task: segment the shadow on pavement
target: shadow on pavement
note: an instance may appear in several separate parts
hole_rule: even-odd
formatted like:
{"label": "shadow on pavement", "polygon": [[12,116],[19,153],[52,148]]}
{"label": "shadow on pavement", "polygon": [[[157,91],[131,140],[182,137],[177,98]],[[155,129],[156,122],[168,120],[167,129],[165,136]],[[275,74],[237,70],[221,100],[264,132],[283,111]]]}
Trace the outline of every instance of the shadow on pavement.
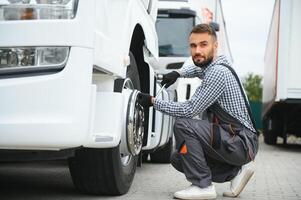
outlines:
{"label": "shadow on pavement", "polygon": [[282,150],[280,151],[286,151],[290,152],[288,151],[295,152],[301,152],[301,145],[299,144],[277,144],[276,147],[280,149]]}
{"label": "shadow on pavement", "polygon": [[276,146],[282,151],[293,152],[301,152],[301,140],[300,136],[299,138],[295,136],[292,135],[287,138],[287,144],[283,144],[283,139],[278,137],[277,144]]}
{"label": "shadow on pavement", "polygon": [[[268,148],[270,150],[278,150],[282,152],[301,152],[301,138],[298,138],[294,136],[289,136],[287,140],[287,144],[283,144],[283,138],[279,137],[278,137],[276,145],[266,145],[265,143],[265,149]],[[259,141],[260,139],[261,144],[264,144],[263,140],[263,136],[261,134]]]}
{"label": "shadow on pavement", "polygon": [[[31,162],[0,163],[0,200],[8,199],[12,200],[13,199],[63,199],[99,199],[99,196],[92,196],[80,194],[73,185],[69,171],[68,166],[66,161],[46,161],[41,162]],[[102,199],[106,199],[108,197],[102,197]]]}

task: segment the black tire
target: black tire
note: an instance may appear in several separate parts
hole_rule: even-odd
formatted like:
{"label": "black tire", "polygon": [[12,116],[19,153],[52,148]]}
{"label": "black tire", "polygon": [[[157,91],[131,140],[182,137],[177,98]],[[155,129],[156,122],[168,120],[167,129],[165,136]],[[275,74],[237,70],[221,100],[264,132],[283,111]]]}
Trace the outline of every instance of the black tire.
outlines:
{"label": "black tire", "polygon": [[170,163],[170,159],[173,151],[174,151],[173,137],[171,137],[168,142],[164,147],[157,150],[153,153],[150,154],[150,156],[151,162],[158,163]]}
{"label": "black tire", "polygon": [[269,145],[275,145],[277,142],[277,136],[275,134],[274,135],[272,131],[264,131],[264,142]]}
{"label": "black tire", "polygon": [[126,166],[123,166],[121,162],[120,155],[119,146],[114,148],[106,149],[100,149],[86,148],[80,149],[76,151],[75,157],[69,159],[69,168],[72,178],[74,184],[79,191],[83,193],[91,194],[114,195],[121,195],[127,193],[132,183],[134,176],[136,168],[137,162],[137,157],[131,157],[130,160]]}
{"label": "black tire", "polygon": [[[153,153],[150,154],[150,161],[156,163],[170,163],[171,161],[171,156],[172,154],[175,150],[175,140],[173,134],[173,132],[174,118],[171,118],[170,126],[169,131],[172,131],[171,136],[168,142],[164,147],[157,150]],[[177,91],[175,90],[173,91],[168,91],[169,93],[169,100],[172,101],[177,101]]]}
{"label": "black tire", "polygon": [[148,162],[148,158],[149,154],[147,153],[142,153],[142,162]]}
{"label": "black tire", "polygon": [[[127,193],[132,183],[135,174],[138,158],[138,156],[131,156],[127,163],[124,165],[121,160],[119,145],[118,147],[105,149],[85,148],[80,149],[76,150],[75,157],[73,157],[68,160],[69,164],[69,168],[72,178],[73,182],[75,186],[80,192],[89,194],[114,195],[121,195]],[[130,53],[130,65],[127,69],[127,78],[130,78],[133,84],[134,88],[140,90],[140,83],[138,71],[136,62],[134,57],[132,53]]]}
{"label": "black tire", "polygon": [[264,120],[263,121],[263,128],[264,142],[269,145],[275,145],[277,142],[277,134],[274,130],[273,132],[273,126],[271,130],[269,130],[268,125],[268,120],[266,119]]}
{"label": "black tire", "polygon": [[136,62],[134,55],[130,52],[129,54],[130,58],[130,65],[127,67],[126,76],[131,79],[131,80],[133,84],[134,88],[140,91],[141,90],[140,85],[140,81],[139,74]]}

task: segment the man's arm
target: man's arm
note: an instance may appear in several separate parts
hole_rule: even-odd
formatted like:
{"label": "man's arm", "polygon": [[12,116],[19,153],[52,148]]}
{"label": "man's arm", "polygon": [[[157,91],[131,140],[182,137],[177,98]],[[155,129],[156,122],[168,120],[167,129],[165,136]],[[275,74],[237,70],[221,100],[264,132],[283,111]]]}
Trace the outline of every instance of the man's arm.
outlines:
{"label": "man's arm", "polygon": [[180,75],[180,77],[188,78],[192,78],[200,76],[199,75],[202,71],[202,69],[194,65],[190,65],[188,66],[184,66],[180,69],[177,71]]}
{"label": "man's arm", "polygon": [[161,83],[162,87],[164,84],[166,88],[175,83],[179,77],[191,78],[196,77],[200,77],[202,70],[201,68],[197,67],[193,64],[192,58],[190,56],[190,58],[186,60],[181,69],[175,70],[166,74],[163,75],[163,78]]}
{"label": "man's arm", "polygon": [[159,99],[153,98],[152,99],[155,109],[161,111],[166,114],[177,117],[184,117],[191,118],[202,112],[215,102],[218,98],[223,92],[225,88],[225,80],[223,71],[216,69],[212,70],[205,76],[201,86],[199,86],[194,94],[190,100],[183,102],[172,102],[164,101]]}

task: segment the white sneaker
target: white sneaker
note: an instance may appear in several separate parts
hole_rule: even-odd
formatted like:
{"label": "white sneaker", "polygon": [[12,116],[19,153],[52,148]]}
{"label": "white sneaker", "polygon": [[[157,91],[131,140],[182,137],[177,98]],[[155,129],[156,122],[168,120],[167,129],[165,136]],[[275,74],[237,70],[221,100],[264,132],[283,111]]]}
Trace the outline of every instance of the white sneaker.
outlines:
{"label": "white sneaker", "polygon": [[242,166],[242,168],[239,172],[237,176],[236,176],[231,180],[230,191],[227,191],[223,193],[223,196],[228,197],[237,197],[242,191],[254,173],[254,162],[249,163],[249,164]]}
{"label": "white sneaker", "polygon": [[179,191],[174,193],[174,197],[179,199],[192,200],[196,200],[211,199],[215,199],[217,195],[216,194],[215,188],[214,185],[211,185],[205,188],[201,188],[197,186],[193,185],[192,185],[187,188],[187,189]]}

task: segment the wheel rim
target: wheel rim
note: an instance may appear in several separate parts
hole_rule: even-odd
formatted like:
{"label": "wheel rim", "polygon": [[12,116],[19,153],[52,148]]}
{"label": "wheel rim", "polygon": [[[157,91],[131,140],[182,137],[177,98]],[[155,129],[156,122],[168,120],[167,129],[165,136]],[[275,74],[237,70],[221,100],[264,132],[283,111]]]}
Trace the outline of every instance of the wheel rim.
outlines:
{"label": "wheel rim", "polygon": [[144,122],[144,111],[142,106],[138,104],[137,99],[139,92],[140,91],[134,90],[132,94],[129,102],[127,118],[127,141],[129,150],[132,155],[138,155],[140,152],[142,148],[144,131],[144,126],[143,128]]}
{"label": "wheel rim", "polygon": [[123,87],[123,90],[131,90],[132,92],[129,99],[127,111],[126,128],[126,140],[129,153],[130,154],[120,154],[122,164],[125,166],[129,163],[133,155],[134,156],[135,156],[139,154],[142,148],[144,131],[144,111],[142,106],[138,104],[137,99],[137,97],[139,93],[139,91],[135,90],[133,85],[130,79],[125,79]]}

